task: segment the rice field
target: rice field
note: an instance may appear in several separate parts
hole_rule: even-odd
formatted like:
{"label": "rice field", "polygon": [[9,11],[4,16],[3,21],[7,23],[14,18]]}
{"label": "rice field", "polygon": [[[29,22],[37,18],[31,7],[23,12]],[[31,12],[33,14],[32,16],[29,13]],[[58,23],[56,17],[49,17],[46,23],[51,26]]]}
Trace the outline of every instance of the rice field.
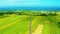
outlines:
{"label": "rice field", "polygon": [[30,20],[30,16],[11,16],[6,18],[0,19],[0,34],[26,34],[27,31],[29,31],[29,26]]}
{"label": "rice field", "polygon": [[[31,31],[33,32],[31,34],[60,34],[60,28],[58,26],[58,22],[60,22],[60,16],[33,16],[21,15],[14,15],[16,16],[12,15],[9,15],[9,17],[0,18],[0,34],[30,34]],[[30,31],[30,23],[32,23],[32,28]],[[31,20],[31,18],[32,18],[32,19]]]}
{"label": "rice field", "polygon": [[34,16],[37,18],[33,20],[32,23],[32,34],[60,34],[60,28],[58,27],[58,23],[60,19],[60,16]]}

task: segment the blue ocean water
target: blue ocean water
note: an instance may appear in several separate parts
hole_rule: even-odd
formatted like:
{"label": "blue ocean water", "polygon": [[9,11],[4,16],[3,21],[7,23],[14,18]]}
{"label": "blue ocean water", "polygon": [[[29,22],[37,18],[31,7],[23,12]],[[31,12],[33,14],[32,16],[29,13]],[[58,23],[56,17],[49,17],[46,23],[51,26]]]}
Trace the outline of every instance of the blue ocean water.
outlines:
{"label": "blue ocean water", "polygon": [[60,10],[60,7],[2,7],[4,8],[0,8],[0,10]]}

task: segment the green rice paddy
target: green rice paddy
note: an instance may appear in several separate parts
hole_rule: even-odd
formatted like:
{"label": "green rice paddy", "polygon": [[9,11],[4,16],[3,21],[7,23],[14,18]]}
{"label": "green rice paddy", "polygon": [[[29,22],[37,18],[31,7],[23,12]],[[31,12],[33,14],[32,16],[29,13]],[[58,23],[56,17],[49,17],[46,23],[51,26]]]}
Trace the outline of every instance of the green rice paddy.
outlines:
{"label": "green rice paddy", "polygon": [[[60,16],[33,16],[21,15],[12,16],[14,15],[8,17],[2,18],[0,18],[0,34],[29,34],[30,33],[30,23],[33,23],[32,24],[32,29],[31,30],[32,30],[32,34],[35,33],[33,34],[37,34],[35,32],[38,26],[39,25],[43,25],[43,28],[41,34],[60,34],[60,28],[58,27],[58,23],[60,20]],[[30,22],[30,18],[32,18],[31,22]],[[37,31],[38,32],[41,30]]]}

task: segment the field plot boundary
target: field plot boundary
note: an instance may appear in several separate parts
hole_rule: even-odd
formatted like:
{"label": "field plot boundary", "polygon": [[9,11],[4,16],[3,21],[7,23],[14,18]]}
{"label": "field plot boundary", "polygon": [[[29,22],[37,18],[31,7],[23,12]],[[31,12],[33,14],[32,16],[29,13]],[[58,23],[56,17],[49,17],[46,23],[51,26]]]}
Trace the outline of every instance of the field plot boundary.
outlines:
{"label": "field plot boundary", "polygon": [[43,25],[39,24],[37,28],[34,33],[31,34],[42,34]]}

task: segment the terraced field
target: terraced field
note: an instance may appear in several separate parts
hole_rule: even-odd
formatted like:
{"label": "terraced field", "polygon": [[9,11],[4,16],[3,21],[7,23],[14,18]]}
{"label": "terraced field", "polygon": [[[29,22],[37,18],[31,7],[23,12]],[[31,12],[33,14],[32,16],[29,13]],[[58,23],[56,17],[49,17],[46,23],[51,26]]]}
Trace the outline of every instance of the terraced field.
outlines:
{"label": "terraced field", "polygon": [[[18,15],[16,16],[10,16],[5,18],[1,18],[0,21],[0,34],[29,34],[32,29],[32,32],[31,34],[60,34],[60,28],[58,27],[58,23],[60,20],[60,16],[26,16],[22,15]],[[32,28],[30,31],[30,23],[32,23]],[[32,19],[30,22],[31,17]]]}

